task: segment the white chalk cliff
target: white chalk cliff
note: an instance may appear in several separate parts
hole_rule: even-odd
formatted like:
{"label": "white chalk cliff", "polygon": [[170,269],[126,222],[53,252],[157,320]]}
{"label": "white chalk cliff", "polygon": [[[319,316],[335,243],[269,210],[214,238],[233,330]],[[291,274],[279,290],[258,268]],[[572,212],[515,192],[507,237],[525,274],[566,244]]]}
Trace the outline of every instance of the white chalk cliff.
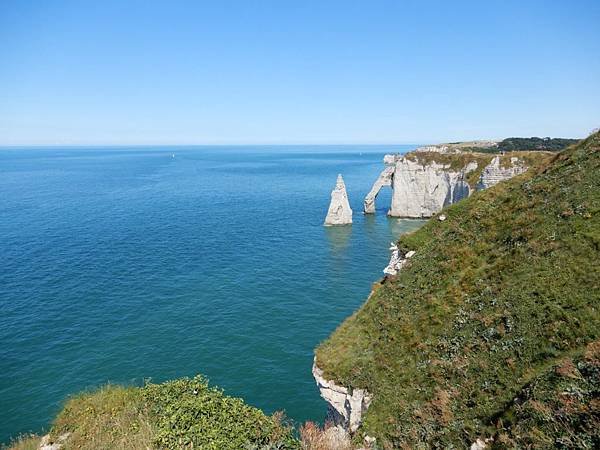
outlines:
{"label": "white chalk cliff", "polygon": [[364,203],[364,212],[368,214],[375,213],[375,200],[381,189],[385,186],[392,186],[392,180],[395,169],[395,155],[385,155],[384,160],[385,168],[378,177],[370,191],[365,198]]}
{"label": "white chalk cliff", "polygon": [[513,157],[510,158],[511,166],[504,168],[500,166],[500,157],[496,156],[484,169],[480,177],[477,187],[477,189],[486,189],[502,181],[523,173],[528,169],[519,158]]}
{"label": "white chalk cliff", "polygon": [[396,244],[391,243],[390,249],[391,253],[390,260],[387,266],[383,270],[384,274],[389,275],[396,275],[401,269],[408,261],[408,260],[414,256],[415,251],[410,251],[405,254],[402,254]]}
{"label": "white chalk cliff", "polygon": [[336,185],[334,189],[331,193],[331,200],[327,215],[324,223],[326,226],[335,225],[344,225],[352,223],[352,211],[350,207],[344,181],[341,175],[338,175]]}
{"label": "white chalk cliff", "polygon": [[478,166],[476,162],[472,162],[459,170],[451,170],[449,164],[440,164],[433,161],[427,164],[422,164],[404,157],[398,157],[396,163],[392,183],[393,193],[389,215],[394,217],[417,218],[423,218],[430,217],[440,211],[443,207],[456,202],[470,195],[470,187],[466,180],[466,176],[472,171],[476,170]]}
{"label": "white chalk cliff", "polygon": [[[451,164],[437,162],[431,158],[426,162],[420,162],[418,158],[396,155],[385,155],[384,160],[385,167],[364,200],[364,213],[375,213],[375,200],[381,189],[386,186],[392,186],[392,199],[388,215],[393,217],[414,218],[428,218],[439,212],[442,208],[458,201],[471,195],[475,189],[484,189],[502,181],[524,172],[527,168],[521,159],[513,157],[510,161],[510,166],[506,168],[500,167],[500,157],[496,155],[483,170],[476,186],[471,186],[467,181],[467,176],[478,169],[482,169],[475,160],[468,162],[461,168],[452,168]],[[420,151],[415,154],[427,153]]]}
{"label": "white chalk cliff", "polygon": [[317,368],[316,361],[313,365],[312,373],[320,392],[321,397],[328,403],[328,418],[335,426],[339,426],[351,433],[355,432],[362,422],[363,415],[367,411],[372,399],[371,395],[364,389],[356,389],[346,388],[324,378],[322,369]]}

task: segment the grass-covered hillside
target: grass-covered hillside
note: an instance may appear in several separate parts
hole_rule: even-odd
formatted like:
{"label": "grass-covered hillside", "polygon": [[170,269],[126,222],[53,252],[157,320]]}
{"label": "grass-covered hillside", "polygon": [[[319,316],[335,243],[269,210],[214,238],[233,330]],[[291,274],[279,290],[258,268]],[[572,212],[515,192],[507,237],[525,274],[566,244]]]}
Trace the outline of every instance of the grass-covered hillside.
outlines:
{"label": "grass-covered hillside", "polygon": [[[160,384],[148,384],[142,387],[107,386],[95,392],[80,394],[70,399],[55,420],[51,430],[49,442],[61,444],[63,450],[76,449],[88,450],[107,449],[193,449],[200,448],[209,450],[236,449],[296,449],[301,445],[295,438],[291,427],[283,423],[280,415],[267,416],[261,411],[244,403],[241,399],[229,397],[207,383],[201,376],[192,379],[184,378]],[[38,448],[40,441],[38,436],[25,437],[14,443],[10,450],[32,450]]]}
{"label": "grass-covered hillside", "polygon": [[368,389],[375,397],[365,417],[362,432],[376,437],[382,448],[464,448],[479,438],[494,437],[493,446],[500,448],[598,448],[600,441],[600,138],[598,132],[523,175],[476,194],[444,210],[446,221],[432,219],[421,229],[400,239],[399,245],[404,251],[415,250],[416,254],[396,277],[388,278],[375,288],[367,303],[339,327],[332,336],[317,349],[317,362],[327,377],[350,387]]}

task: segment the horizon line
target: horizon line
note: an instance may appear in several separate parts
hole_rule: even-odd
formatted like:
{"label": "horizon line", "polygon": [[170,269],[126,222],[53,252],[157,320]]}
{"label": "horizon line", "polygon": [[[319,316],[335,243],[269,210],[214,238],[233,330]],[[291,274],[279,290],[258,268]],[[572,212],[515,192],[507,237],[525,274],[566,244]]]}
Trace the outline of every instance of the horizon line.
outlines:
{"label": "horizon line", "polygon": [[426,145],[435,145],[437,144],[415,143],[358,143],[341,142],[337,143],[184,143],[126,143],[83,143],[79,144],[75,143],[63,144],[58,143],[30,144],[4,144],[0,143],[0,148],[41,148],[64,147],[156,147],[161,146],[184,147],[233,147],[242,146],[246,147],[257,146],[343,146],[389,146]]}
{"label": "horizon line", "polygon": [[[365,141],[367,142],[350,142],[346,141],[332,142],[304,142],[300,141],[296,142],[209,142],[200,143],[148,142],[119,143],[115,142],[109,143],[92,143],[90,142],[74,143],[0,143],[0,148],[35,148],[72,147],[156,147],[160,146],[191,147],[211,146],[215,147],[256,146],[393,146],[400,145],[404,146],[411,145],[419,146],[428,145],[436,145],[461,142],[494,141],[499,142],[505,139],[512,138],[531,138],[533,137],[544,138],[551,136],[535,135],[529,135],[525,136],[511,135],[511,136],[499,138],[484,138],[480,137],[464,139],[448,139],[423,141],[423,140],[396,142],[391,142],[387,141],[381,142]],[[584,136],[568,136],[552,137],[550,138],[575,139],[584,139],[592,133],[589,133]]]}

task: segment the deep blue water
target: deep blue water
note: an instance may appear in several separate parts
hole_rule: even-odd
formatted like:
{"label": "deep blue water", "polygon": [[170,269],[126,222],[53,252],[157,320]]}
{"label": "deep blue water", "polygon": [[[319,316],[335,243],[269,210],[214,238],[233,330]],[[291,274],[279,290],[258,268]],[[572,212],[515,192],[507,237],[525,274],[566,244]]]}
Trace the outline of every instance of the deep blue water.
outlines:
{"label": "deep blue water", "polygon": [[[295,146],[291,147],[247,147],[0,149],[0,443],[21,432],[44,430],[69,394],[109,382],[140,384],[147,378],[158,381],[201,373],[233,395],[269,412],[282,409],[294,420],[322,420],[326,409],[310,376],[314,347],[361,305],[387,262],[389,241],[420,223],[386,218],[389,192],[380,195],[377,216],[362,216],[362,201],[382,167],[381,158],[385,152],[406,151],[409,147],[317,147]],[[338,171],[344,175],[354,213],[353,227],[327,228],[322,225]]]}

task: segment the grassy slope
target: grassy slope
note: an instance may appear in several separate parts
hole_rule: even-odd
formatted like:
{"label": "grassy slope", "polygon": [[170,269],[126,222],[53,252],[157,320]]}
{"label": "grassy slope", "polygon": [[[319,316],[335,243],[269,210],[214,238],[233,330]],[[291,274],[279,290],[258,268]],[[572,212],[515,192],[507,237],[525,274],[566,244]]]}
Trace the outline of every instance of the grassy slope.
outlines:
{"label": "grassy slope", "polygon": [[[69,433],[64,445],[64,450],[75,449],[167,449],[201,448],[209,450],[252,448],[271,449],[299,449],[299,442],[294,438],[292,428],[282,423],[280,415],[267,416],[258,409],[247,405],[240,399],[226,396],[219,390],[209,386],[203,378],[196,377],[192,379],[184,378],[160,384],[149,384],[141,388],[137,387],[106,386],[94,392],[79,394],[68,400],[65,406],[54,422],[50,435],[53,442],[61,442],[60,436]],[[24,450],[37,447],[40,438],[24,437],[13,444],[9,450]]]}
{"label": "grassy slope", "polygon": [[[386,280],[376,288],[365,305],[341,325],[332,336],[317,349],[317,361],[327,376],[349,386],[368,389],[376,397],[366,416],[363,430],[388,445],[417,447],[462,448],[477,438],[495,434],[505,424],[514,399],[525,393],[530,383],[547,376],[553,365],[563,358],[583,351],[587,344],[600,338],[600,273],[598,265],[600,254],[600,134],[595,134],[558,155],[546,165],[475,195],[445,210],[447,221],[431,220],[421,229],[400,239],[400,248],[418,252],[396,278]],[[560,433],[541,427],[538,433],[551,441]],[[599,408],[596,402],[592,409],[597,415]],[[520,430],[518,437],[533,430]]]}

